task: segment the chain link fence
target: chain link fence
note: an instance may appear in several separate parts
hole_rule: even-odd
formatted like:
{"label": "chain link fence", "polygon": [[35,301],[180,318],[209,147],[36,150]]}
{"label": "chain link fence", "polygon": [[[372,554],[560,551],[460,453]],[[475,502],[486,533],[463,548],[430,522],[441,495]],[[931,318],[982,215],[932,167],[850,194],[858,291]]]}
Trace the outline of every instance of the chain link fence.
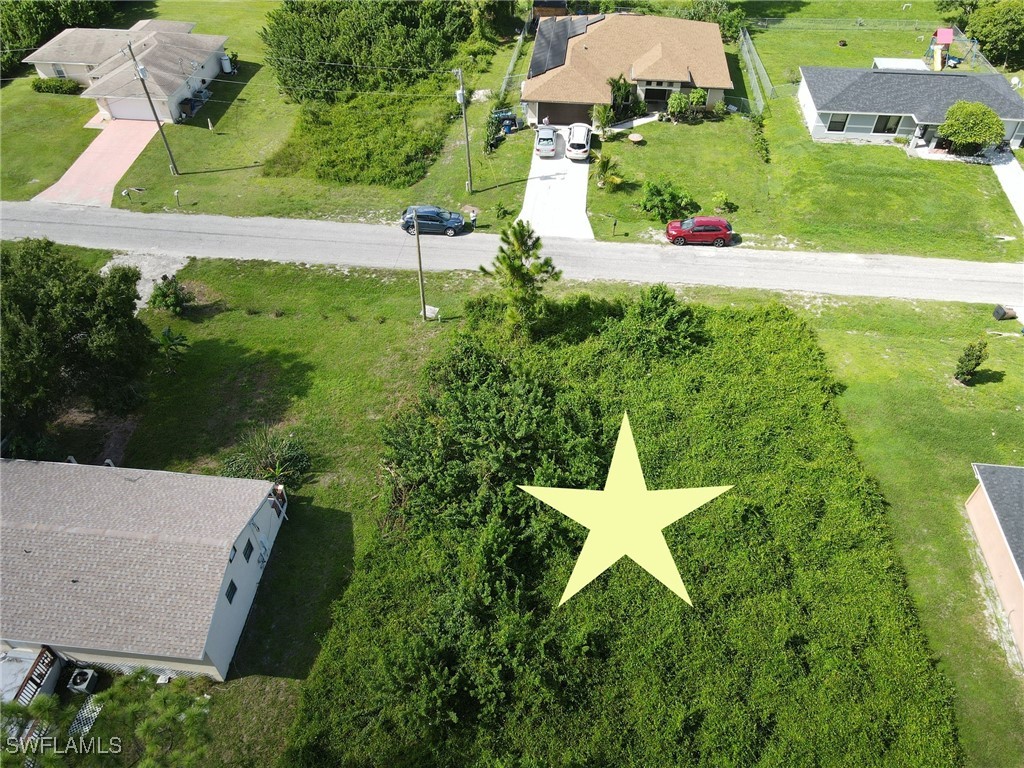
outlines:
{"label": "chain link fence", "polygon": [[524,22],[515,46],[498,94],[499,100],[506,95],[513,86],[518,87],[525,78],[525,75],[514,75],[513,73],[519,58],[525,37],[527,32],[528,24]]}

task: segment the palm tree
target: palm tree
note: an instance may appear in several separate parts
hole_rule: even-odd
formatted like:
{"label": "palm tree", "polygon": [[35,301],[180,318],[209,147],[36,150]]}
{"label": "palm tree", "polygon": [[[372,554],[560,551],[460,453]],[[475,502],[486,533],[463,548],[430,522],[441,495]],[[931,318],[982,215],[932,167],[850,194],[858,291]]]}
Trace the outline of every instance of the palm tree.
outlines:
{"label": "palm tree", "polygon": [[529,223],[522,220],[517,220],[503,229],[500,234],[501,245],[490,269],[480,266],[481,273],[495,278],[505,293],[508,308],[507,318],[512,326],[524,325],[529,326],[539,314],[542,300],[541,289],[545,281],[561,279],[561,272],[556,269],[551,258],[540,256],[541,241]]}
{"label": "palm tree", "polygon": [[617,174],[618,168],[618,161],[606,151],[595,154],[595,161],[591,169],[591,175],[596,181],[598,188],[604,188],[606,184],[613,188],[619,184],[624,180]]}
{"label": "palm tree", "polygon": [[173,334],[170,327],[166,327],[158,338],[158,355],[163,359],[166,373],[174,373],[178,362],[182,359],[185,350],[190,347],[185,334]]}
{"label": "palm tree", "polygon": [[596,131],[603,137],[605,131],[610,125],[614,123],[615,117],[613,109],[610,104],[595,104],[591,110],[591,116],[593,125]]}

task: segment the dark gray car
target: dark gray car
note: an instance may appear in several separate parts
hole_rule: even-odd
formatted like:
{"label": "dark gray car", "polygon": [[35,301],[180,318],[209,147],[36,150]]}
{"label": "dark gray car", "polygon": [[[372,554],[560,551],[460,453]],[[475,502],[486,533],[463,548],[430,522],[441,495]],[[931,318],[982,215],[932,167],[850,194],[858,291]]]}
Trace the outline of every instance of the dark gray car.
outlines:
{"label": "dark gray car", "polygon": [[418,223],[421,234],[430,233],[442,233],[450,237],[464,230],[465,222],[461,214],[450,212],[435,206],[408,206],[402,217],[401,226],[411,235],[415,234],[414,212]]}

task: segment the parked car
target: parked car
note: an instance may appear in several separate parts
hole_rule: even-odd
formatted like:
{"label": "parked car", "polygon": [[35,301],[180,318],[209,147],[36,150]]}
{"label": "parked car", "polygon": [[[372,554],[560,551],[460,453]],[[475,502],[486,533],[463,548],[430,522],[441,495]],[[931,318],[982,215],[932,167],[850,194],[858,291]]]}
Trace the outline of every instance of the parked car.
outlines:
{"label": "parked car", "polygon": [[556,154],[556,148],[557,144],[556,140],[557,132],[554,128],[547,126],[538,126],[535,139],[535,153],[540,157],[554,157]]}
{"label": "parked car", "polygon": [[666,229],[666,237],[675,245],[699,244],[712,244],[718,248],[732,243],[733,237],[733,230],[728,221],[719,217],[698,216],[682,220],[673,220],[668,223]]}
{"label": "parked car", "polygon": [[591,126],[583,123],[574,123],[569,126],[565,154],[566,157],[573,160],[587,160],[589,159],[592,130]]}
{"label": "parked car", "polygon": [[409,206],[402,216],[401,225],[411,236],[416,234],[416,223],[413,219],[414,213],[419,225],[420,233],[442,233],[450,237],[455,235],[464,229],[465,221],[461,214],[451,212],[435,206]]}

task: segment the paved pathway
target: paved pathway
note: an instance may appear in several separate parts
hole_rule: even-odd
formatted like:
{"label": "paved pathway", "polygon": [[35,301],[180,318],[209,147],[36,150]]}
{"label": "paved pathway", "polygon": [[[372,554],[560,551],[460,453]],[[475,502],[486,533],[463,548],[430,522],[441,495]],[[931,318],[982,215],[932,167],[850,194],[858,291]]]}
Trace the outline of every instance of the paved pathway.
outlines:
{"label": "paved pathway", "polygon": [[993,162],[992,167],[1005,193],[1022,224],[1024,224],[1024,171],[1014,155],[1009,152],[1003,152],[1001,157]]}
{"label": "paved pathway", "polygon": [[154,121],[114,120],[107,124],[100,133],[58,181],[35,197],[36,201],[63,203],[91,206],[109,207],[117,184],[158,131]]}
{"label": "paved pathway", "polygon": [[[996,264],[897,256],[757,250],[744,248],[677,247],[669,245],[584,241],[550,237],[544,239],[544,253],[551,256],[568,279],[625,281],[636,283],[702,284],[855,296],[870,296],[1024,306],[1024,267],[1019,264]],[[61,243],[118,250],[154,258],[157,265],[185,257],[247,259],[407,270],[416,269],[415,241],[398,227],[295,219],[243,218],[188,214],[154,214],[32,202],[0,202],[0,229],[4,238],[47,237]],[[499,245],[497,236],[477,232],[453,238],[423,236],[424,267],[429,271],[472,270],[491,263]]]}
{"label": "paved pathway", "polygon": [[594,236],[586,211],[589,164],[581,161],[575,162],[564,157],[567,128],[560,128],[557,135],[556,158],[541,158],[534,153],[524,197],[523,208],[518,218],[529,222],[540,237],[561,237],[593,240]]}

